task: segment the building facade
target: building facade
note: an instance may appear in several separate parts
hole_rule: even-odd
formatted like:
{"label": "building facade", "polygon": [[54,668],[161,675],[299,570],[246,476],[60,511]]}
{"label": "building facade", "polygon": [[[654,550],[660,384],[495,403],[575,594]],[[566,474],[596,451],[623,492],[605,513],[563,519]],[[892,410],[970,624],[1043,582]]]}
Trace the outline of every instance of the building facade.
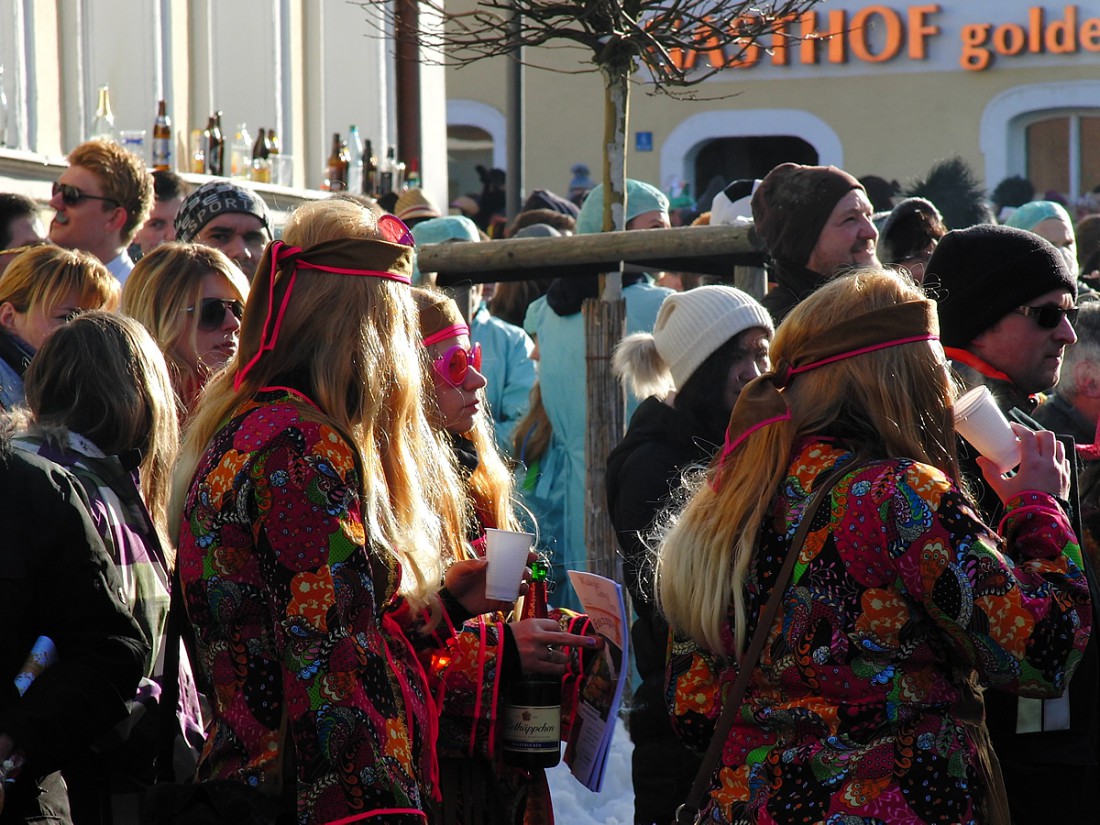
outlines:
{"label": "building facade", "polygon": [[[859,176],[876,175],[905,184],[926,174],[936,161],[958,156],[965,160],[990,190],[1006,176],[1030,177],[1039,193],[1054,189],[1074,201],[1100,184],[1100,6],[1080,3],[1044,3],[1033,0],[973,0],[951,3],[860,2],[856,0],[830,0],[786,25],[783,32],[737,55],[717,50],[671,54],[686,66],[723,68],[695,89],[696,101],[651,94],[640,71],[630,101],[628,174],[674,191],[684,182],[697,194],[718,174],[726,180],[759,176],[785,160],[838,165]],[[568,73],[584,67],[585,52],[560,48],[528,50],[524,57],[529,67],[524,73],[524,187],[567,191],[572,163],[586,163],[598,181],[601,167],[603,96],[600,75]],[[505,69],[502,61],[488,61],[448,74],[447,118],[452,160],[452,197],[469,184],[465,164],[475,159],[505,168]]]}
{"label": "building facade", "polygon": [[[397,142],[394,52],[390,15],[381,13],[384,5],[333,0],[0,0],[0,61],[7,119],[0,129],[0,190],[22,192],[45,200],[67,152],[90,134],[100,85],[108,85],[117,131],[151,131],[159,99],[166,99],[173,126],[175,165],[180,172],[191,172],[192,131],[202,129],[213,112],[223,111],[223,131],[231,140],[239,124],[246,123],[254,139],[259,127],[275,129],[291,170],[286,187],[257,187],[292,204],[300,198],[288,190],[316,190],[323,178],[332,135],[355,125],[379,155]],[[420,170],[426,185],[441,200],[446,197],[444,71],[426,59],[420,69],[419,113],[423,147]]]}

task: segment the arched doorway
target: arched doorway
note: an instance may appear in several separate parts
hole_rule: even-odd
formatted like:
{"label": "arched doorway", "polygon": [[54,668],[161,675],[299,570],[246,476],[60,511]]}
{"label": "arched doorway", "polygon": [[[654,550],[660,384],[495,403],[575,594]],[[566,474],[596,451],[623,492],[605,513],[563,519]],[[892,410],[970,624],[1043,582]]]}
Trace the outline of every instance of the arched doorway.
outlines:
{"label": "arched doorway", "polygon": [[799,137],[788,135],[770,135],[766,136],[730,137],[712,139],[701,146],[695,158],[695,180],[700,193],[708,187],[710,181],[718,175],[727,183],[739,179],[761,178],[777,165],[784,162],[792,162],[809,165],[817,165],[819,161],[818,152],[811,144]]}

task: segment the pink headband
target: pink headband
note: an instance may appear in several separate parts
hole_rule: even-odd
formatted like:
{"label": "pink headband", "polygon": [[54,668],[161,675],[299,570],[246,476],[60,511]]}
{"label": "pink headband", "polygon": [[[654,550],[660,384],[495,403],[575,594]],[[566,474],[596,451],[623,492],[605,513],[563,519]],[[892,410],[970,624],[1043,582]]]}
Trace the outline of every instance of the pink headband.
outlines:
{"label": "pink headband", "polygon": [[447,327],[438,331],[423,339],[423,346],[427,347],[446,339],[463,335],[469,335],[469,327],[463,323],[459,323]]}
{"label": "pink headband", "polygon": [[733,409],[722,450],[717,460],[718,470],[724,465],[730,454],[742,444],[749,435],[767,426],[791,418],[791,411],[781,391],[786,388],[794,376],[840,361],[880,350],[908,344],[939,339],[934,304],[926,299],[893,305],[856,316],[809,340],[787,360],[781,360],[774,370],[752,380],[743,389]]}
{"label": "pink headband", "polygon": [[[281,327],[296,281],[298,270],[309,269],[334,274],[376,278],[411,284],[411,252],[403,245],[398,247],[388,242],[368,239],[342,239],[337,241],[319,244],[306,251],[277,241],[270,243],[264,251],[264,257],[270,261],[266,267],[262,258],[257,269],[258,279],[267,279],[267,312],[261,332],[260,343],[254,356],[243,366],[238,369],[234,379],[234,390],[238,392],[245,377],[264,355],[275,348]],[[381,250],[395,271],[362,268],[350,265],[366,257],[378,258]],[[275,309],[275,292],[278,270],[289,268],[290,272],[285,292],[277,311]],[[324,264],[307,260],[302,255],[307,255],[329,258],[344,265]]]}

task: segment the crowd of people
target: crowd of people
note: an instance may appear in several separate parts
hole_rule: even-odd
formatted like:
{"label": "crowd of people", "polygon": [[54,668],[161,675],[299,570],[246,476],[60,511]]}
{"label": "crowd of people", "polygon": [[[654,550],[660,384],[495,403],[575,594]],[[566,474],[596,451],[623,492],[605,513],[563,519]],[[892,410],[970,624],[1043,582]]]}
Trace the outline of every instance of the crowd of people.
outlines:
{"label": "crowd of people", "polygon": [[[217,178],[192,190],[174,173],[154,172],[110,140],[78,145],[54,187],[48,232],[32,199],[0,194],[0,469],[14,533],[0,560],[7,599],[0,706],[0,822],[140,823],[168,741],[177,777],[247,785],[299,825],[352,822],[513,825],[554,821],[545,772],[505,764],[499,745],[502,695],[524,675],[561,679],[565,732],[602,643],[569,585],[568,572],[590,567],[584,524],[590,496],[605,494],[634,611],[631,651],[637,678],[627,706],[636,825],[686,821],[776,823],[1086,821],[1099,802],[1100,659],[1092,634],[1100,529],[1100,215],[1075,222],[1055,199],[986,206],[965,226],[927,190],[875,204],[868,184],[839,168],[781,163],[761,179],[723,186],[697,223],[752,224],[765,252],[769,290],[755,298],[724,277],[642,272],[624,276],[626,335],[613,354],[629,425],[606,464],[606,490],[587,490],[584,302],[599,292],[595,276],[494,284],[491,272],[463,290],[441,290],[417,264],[418,246],[489,242],[492,235],[551,238],[602,231],[604,190],[590,183],[565,198],[540,188],[507,223],[458,201],[449,215],[417,188],[385,204],[345,194],[303,204],[277,228],[260,194]],[[554,571],[549,618],[521,618],[485,592],[487,529],[531,530]],[[972,387],[987,386],[1018,438],[1019,462],[1005,473],[955,434],[954,402]],[[659,187],[628,179],[625,230],[667,229],[675,216]]]}

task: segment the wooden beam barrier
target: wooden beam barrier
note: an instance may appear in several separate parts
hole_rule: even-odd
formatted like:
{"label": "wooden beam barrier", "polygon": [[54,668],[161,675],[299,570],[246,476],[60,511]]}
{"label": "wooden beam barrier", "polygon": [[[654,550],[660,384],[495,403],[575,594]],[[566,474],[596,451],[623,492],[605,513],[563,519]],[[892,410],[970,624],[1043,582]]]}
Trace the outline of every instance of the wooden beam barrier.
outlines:
{"label": "wooden beam barrier", "polygon": [[422,273],[436,273],[438,285],[564,277],[580,277],[619,269],[620,263],[655,271],[693,272],[732,278],[735,266],[762,266],[763,253],[751,225],[683,227],[651,231],[627,231],[547,238],[506,239],[480,243],[447,243],[426,245],[417,251],[418,266]]}

